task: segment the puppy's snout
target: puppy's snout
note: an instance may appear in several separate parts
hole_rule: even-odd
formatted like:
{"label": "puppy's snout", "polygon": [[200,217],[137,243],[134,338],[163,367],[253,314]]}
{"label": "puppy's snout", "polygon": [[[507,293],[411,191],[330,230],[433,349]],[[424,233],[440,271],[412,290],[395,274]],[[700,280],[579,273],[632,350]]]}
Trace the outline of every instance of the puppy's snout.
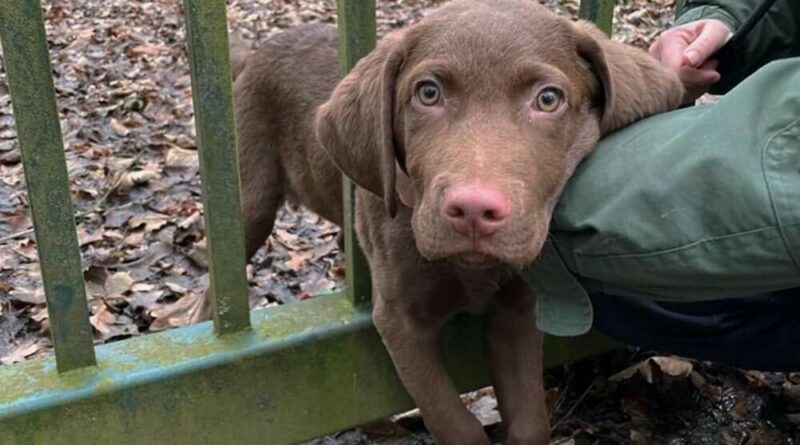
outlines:
{"label": "puppy's snout", "polygon": [[498,231],[507,221],[511,213],[511,208],[508,196],[496,186],[476,182],[451,186],[446,193],[443,205],[443,211],[452,228],[457,232],[469,237],[487,237]]}

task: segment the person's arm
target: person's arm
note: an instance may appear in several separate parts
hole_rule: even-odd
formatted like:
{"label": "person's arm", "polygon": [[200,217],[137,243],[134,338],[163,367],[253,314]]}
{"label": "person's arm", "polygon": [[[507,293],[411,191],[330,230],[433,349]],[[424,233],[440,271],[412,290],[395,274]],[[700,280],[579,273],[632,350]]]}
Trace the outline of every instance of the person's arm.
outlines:
{"label": "person's arm", "polygon": [[[721,75],[721,79],[711,87],[710,92],[718,94],[726,92],[768,62],[785,57],[800,56],[800,0],[778,0],[758,23],[746,38],[743,51],[736,63],[730,64]],[[701,20],[719,20],[734,32],[742,24],[762,0],[679,0],[677,16],[674,28]]]}

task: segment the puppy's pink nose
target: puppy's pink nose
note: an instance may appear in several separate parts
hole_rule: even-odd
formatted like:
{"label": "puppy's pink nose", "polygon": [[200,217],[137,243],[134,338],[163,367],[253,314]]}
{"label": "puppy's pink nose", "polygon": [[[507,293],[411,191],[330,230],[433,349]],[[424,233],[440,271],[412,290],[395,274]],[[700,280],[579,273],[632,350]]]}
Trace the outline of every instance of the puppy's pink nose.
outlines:
{"label": "puppy's pink nose", "polygon": [[495,186],[477,182],[454,185],[447,191],[443,206],[444,213],[454,230],[464,235],[475,237],[487,237],[498,231],[505,223],[510,215],[511,210],[508,196]]}

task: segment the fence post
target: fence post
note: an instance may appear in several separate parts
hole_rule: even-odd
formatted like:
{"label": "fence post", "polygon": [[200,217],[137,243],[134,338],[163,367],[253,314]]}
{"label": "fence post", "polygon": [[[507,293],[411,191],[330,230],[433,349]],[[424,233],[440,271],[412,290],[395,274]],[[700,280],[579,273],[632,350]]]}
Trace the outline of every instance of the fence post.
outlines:
{"label": "fence post", "polygon": [[[360,58],[366,55],[375,47],[376,39],[376,15],[375,0],[338,0],[337,5],[339,40],[340,74],[344,75],[352,69]],[[347,177],[343,177],[344,223],[342,228],[345,239],[346,281],[348,298],[356,305],[366,304],[370,303],[371,287],[371,281],[368,263],[358,245],[354,231],[355,187]]]}
{"label": "fence post", "polygon": [[613,26],[613,16],[615,0],[581,0],[580,3],[579,16],[584,19],[592,21],[609,36],[612,34]]}
{"label": "fence post", "polygon": [[184,0],[192,83],[193,101],[202,179],[202,191],[209,258],[209,272],[215,330],[219,334],[239,331],[250,326],[248,291],[245,270],[246,265],[243,222],[240,198],[240,175],[234,123],[232,83],[225,0]]}
{"label": "fence post", "polygon": [[96,364],[83,278],[61,130],[56,105],[51,68],[41,8],[39,0],[0,0],[0,33],[19,142],[35,231],[38,253],[58,371],[63,372]]}

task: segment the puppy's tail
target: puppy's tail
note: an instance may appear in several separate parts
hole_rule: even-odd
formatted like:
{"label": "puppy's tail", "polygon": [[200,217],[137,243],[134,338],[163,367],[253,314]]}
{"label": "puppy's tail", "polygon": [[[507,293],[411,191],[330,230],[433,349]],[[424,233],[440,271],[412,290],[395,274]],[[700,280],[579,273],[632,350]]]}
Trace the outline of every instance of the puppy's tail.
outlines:
{"label": "puppy's tail", "polygon": [[245,67],[248,57],[253,51],[250,43],[237,34],[231,33],[229,37],[230,57],[231,69],[234,82]]}

